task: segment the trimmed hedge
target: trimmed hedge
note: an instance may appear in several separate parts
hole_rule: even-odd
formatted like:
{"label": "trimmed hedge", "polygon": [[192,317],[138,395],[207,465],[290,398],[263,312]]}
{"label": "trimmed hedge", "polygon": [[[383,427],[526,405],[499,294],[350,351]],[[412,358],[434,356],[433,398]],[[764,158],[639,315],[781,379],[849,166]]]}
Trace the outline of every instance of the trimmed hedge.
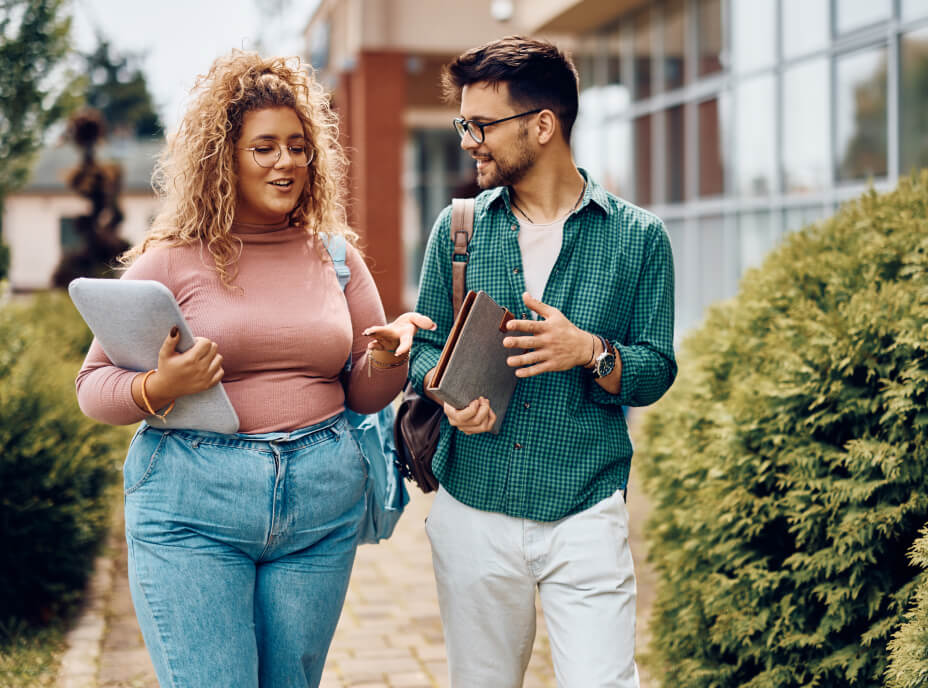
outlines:
{"label": "trimmed hedge", "polygon": [[[887,674],[887,688],[923,688],[928,685],[928,580],[922,572],[916,590],[914,607],[906,616],[906,621],[890,643],[890,664]],[[923,569],[928,568],[928,528],[924,528],[910,553],[913,564]]]}
{"label": "trimmed hedge", "polygon": [[881,686],[888,665],[887,644],[901,623],[920,577],[906,555],[928,517],[928,193],[928,172],[883,195],[871,192],[842,208],[834,218],[788,236],[759,269],[747,272],[737,297],[710,310],[703,325],[684,341],[675,387],[645,417],[639,460],[654,507],[649,524],[650,554],[661,578],[654,612],[651,662],[666,687]]}
{"label": "trimmed hedge", "polygon": [[0,550],[0,621],[12,618],[33,622],[46,621],[62,612],[81,592],[107,526],[112,499],[108,488],[115,484],[120,461],[128,442],[127,429],[102,426],[83,416],[77,405],[73,381],[91,336],[65,294],[57,293],[30,299],[26,304],[12,303],[0,309],[0,530],[3,546]]}

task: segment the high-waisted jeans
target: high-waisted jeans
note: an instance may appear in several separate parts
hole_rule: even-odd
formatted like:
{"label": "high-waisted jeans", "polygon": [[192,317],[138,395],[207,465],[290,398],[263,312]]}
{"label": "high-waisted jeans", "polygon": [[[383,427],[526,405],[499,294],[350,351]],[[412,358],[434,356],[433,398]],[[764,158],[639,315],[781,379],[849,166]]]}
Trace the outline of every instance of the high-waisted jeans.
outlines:
{"label": "high-waisted jeans", "polygon": [[344,419],[340,414],[319,424],[293,432],[251,435],[156,429],[143,423],[132,440],[124,468],[126,529],[129,552],[129,578],[136,614],[162,688],[317,686],[344,599],[357,546],[359,522],[365,508],[366,465]]}

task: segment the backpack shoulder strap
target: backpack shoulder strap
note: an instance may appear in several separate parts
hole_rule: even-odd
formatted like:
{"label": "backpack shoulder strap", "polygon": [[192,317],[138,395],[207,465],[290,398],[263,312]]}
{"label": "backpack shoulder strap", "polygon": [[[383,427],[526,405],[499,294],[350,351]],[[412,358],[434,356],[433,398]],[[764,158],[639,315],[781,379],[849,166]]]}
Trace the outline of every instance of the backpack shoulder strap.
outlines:
{"label": "backpack shoulder strap", "polygon": [[[343,235],[334,235],[320,234],[320,237],[324,244],[333,262],[340,288],[344,292],[350,279],[350,269],[346,263],[346,250],[347,242]],[[342,373],[343,377],[349,373],[352,367],[352,356],[350,352],[348,358],[343,368]]]}
{"label": "backpack shoulder strap", "polygon": [[475,198],[453,198],[452,203],[452,211],[450,231],[454,249],[452,260],[453,302],[454,313],[457,314],[464,300],[467,264],[469,259],[468,246],[473,234]]}
{"label": "backpack shoulder strap", "polygon": [[346,263],[346,249],[347,243],[345,237],[340,235],[330,235],[322,234],[321,238],[332,260],[340,287],[344,291],[350,279],[351,272]]}

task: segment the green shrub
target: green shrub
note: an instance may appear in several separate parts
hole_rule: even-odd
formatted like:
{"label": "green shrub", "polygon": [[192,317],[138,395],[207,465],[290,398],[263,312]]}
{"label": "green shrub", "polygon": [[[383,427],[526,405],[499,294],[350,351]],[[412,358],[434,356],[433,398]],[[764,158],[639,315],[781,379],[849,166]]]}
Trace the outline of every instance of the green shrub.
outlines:
{"label": "green shrub", "polygon": [[882,196],[872,192],[845,207],[832,219],[789,236],[759,269],[747,273],[736,298],[710,310],[703,325],[683,342],[678,379],[668,395],[645,417],[640,463],[654,506],[649,525],[651,555],[661,578],[654,612],[651,662],[668,687],[881,686],[887,666],[887,642],[900,625],[918,579],[906,555],[928,517],[928,253],[928,172]]}
{"label": "green shrub", "polygon": [[66,649],[64,623],[54,623],[48,626],[40,627],[31,626],[20,620],[4,624],[0,622],[0,686],[22,688],[51,688],[56,685],[56,676],[59,669],[61,656]]}
{"label": "green shrub", "polygon": [[[887,674],[887,688],[923,688],[928,685],[928,579],[922,571],[916,588],[914,608],[907,613],[905,622],[890,642],[890,664]],[[911,551],[911,562],[922,569],[928,569],[928,528],[924,528]]]}
{"label": "green shrub", "polygon": [[110,499],[107,488],[115,483],[119,460],[127,443],[127,429],[101,426],[82,415],[76,403],[74,381],[88,338],[81,320],[63,293],[30,300],[27,304],[13,303],[0,310],[0,530],[4,544],[0,552],[0,622],[9,618],[47,621],[79,596],[108,523]]}
{"label": "green shrub", "polygon": [[10,253],[8,247],[0,241],[0,280],[5,279],[8,273],[10,260]]}

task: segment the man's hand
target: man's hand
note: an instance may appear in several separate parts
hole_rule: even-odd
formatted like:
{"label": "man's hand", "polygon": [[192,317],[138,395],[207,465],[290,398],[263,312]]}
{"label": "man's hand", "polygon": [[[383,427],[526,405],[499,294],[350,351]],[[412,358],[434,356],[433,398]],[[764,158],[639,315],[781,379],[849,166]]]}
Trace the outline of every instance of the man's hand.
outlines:
{"label": "man's hand", "polygon": [[429,389],[431,385],[431,379],[435,372],[435,367],[426,373],[423,384],[426,396],[442,407],[451,425],[466,434],[476,434],[489,431],[496,422],[496,415],[492,410],[487,399],[482,397],[474,400],[467,406],[462,409],[458,409],[432,395]]}
{"label": "man's hand", "polygon": [[532,376],[542,373],[565,370],[588,363],[594,350],[596,338],[574,325],[557,309],[533,298],[528,292],[523,292],[523,301],[525,305],[540,316],[541,320],[510,320],[507,325],[508,331],[526,332],[526,336],[508,336],[503,339],[504,347],[525,349],[527,353],[507,358],[508,365],[517,368],[515,375],[521,378]]}
{"label": "man's hand", "polygon": [[476,434],[490,431],[496,421],[496,415],[492,410],[487,399],[480,396],[463,409],[456,409],[448,403],[443,403],[443,409],[451,425],[466,434]]}

